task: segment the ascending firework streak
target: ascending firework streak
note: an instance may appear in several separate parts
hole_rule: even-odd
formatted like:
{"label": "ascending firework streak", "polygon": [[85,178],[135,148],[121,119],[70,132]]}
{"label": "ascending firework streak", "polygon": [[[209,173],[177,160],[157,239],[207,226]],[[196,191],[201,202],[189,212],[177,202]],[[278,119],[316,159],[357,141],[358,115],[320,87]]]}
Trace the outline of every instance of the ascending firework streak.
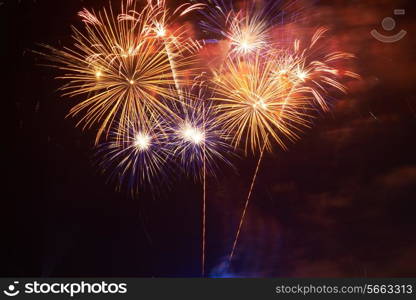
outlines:
{"label": "ascending firework streak", "polygon": [[[230,263],[233,258],[250,199],[265,150],[271,150],[271,140],[275,141],[284,149],[286,149],[283,137],[293,141],[299,138],[297,132],[310,125],[310,113],[317,106],[324,110],[328,110],[328,105],[325,97],[329,87],[346,93],[346,87],[338,81],[342,76],[358,78],[358,74],[348,71],[342,71],[335,66],[338,61],[351,58],[351,54],[340,52],[335,52],[319,55],[314,53],[317,42],[327,30],[323,27],[316,31],[308,48],[301,49],[299,40],[294,41],[294,48],[286,51],[269,51],[269,55],[234,59],[229,59],[219,72],[214,73],[215,88],[217,95],[214,100],[220,101],[219,109],[222,113],[219,118],[230,133],[234,133],[233,143],[235,147],[243,143],[246,154],[249,148],[253,153],[259,148],[260,154],[250,186],[231,251],[229,257]],[[321,56],[323,60],[318,60]]]}
{"label": "ascending firework streak", "polygon": [[214,76],[216,95],[214,99],[220,102],[218,108],[222,112],[219,118],[229,134],[233,134],[232,144],[237,148],[243,142],[246,155],[249,149],[254,153],[261,146],[259,159],[251,183],[229,259],[231,261],[236,247],[248,205],[263,155],[266,147],[271,151],[271,137],[284,149],[283,135],[292,140],[298,138],[296,132],[301,127],[308,126],[307,113],[301,111],[307,104],[302,97],[287,97],[288,86],[281,84],[274,74],[276,65],[274,60],[270,58],[264,59],[257,54],[253,61],[229,60],[223,69]]}
{"label": "ascending firework streak", "polygon": [[[194,54],[188,52],[195,46],[191,42],[180,37],[183,30],[179,29],[172,33],[168,42],[159,39],[155,33],[156,28],[154,22],[167,13],[160,0],[157,5],[153,5],[151,0],[140,13],[135,12],[136,1],[127,1],[125,6],[122,1],[121,14],[115,14],[111,7],[97,13],[85,9],[79,13],[86,27],[81,31],[73,27],[73,33],[74,44],[73,48],[56,49],[50,46],[45,46],[51,54],[42,54],[54,63],[54,67],[67,72],[58,78],[70,81],[62,87],[65,96],[85,96],[85,100],[73,107],[69,114],[73,116],[83,114],[78,124],[84,123],[83,128],[88,128],[96,123],[100,123],[96,138],[96,144],[104,132],[108,135],[113,122],[117,120],[117,130],[121,132],[128,122],[138,120],[149,127],[162,115],[174,115],[168,104],[160,100],[177,101],[177,90],[172,94],[171,86],[187,86],[187,76],[191,76],[196,58]],[[196,6],[189,6],[183,9],[182,15],[192,10]]]}
{"label": "ascending firework streak", "polygon": [[221,125],[217,120],[217,114],[212,104],[207,97],[206,85],[202,74],[195,79],[195,83],[189,91],[183,91],[183,102],[177,102],[174,109],[175,113],[180,117],[180,121],[171,125],[170,132],[172,149],[171,150],[173,156],[179,158],[181,164],[189,175],[193,176],[195,180],[202,180],[203,190],[202,202],[201,255],[201,275],[205,276],[206,230],[206,180],[207,174],[214,175],[219,166],[218,161],[230,165],[224,154],[230,150],[228,138],[222,129]]}

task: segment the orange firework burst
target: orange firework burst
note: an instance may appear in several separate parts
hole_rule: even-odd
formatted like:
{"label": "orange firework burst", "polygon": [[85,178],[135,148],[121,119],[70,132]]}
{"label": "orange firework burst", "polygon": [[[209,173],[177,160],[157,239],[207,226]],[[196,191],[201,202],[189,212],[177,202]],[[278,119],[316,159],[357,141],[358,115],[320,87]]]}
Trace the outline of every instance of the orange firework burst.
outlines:
{"label": "orange firework burst", "polygon": [[293,44],[293,48],[285,50],[274,50],[276,59],[275,77],[282,82],[288,82],[291,86],[295,88],[296,94],[301,94],[310,101],[318,105],[323,111],[329,111],[327,96],[331,88],[346,93],[347,89],[345,85],[341,83],[341,79],[348,78],[360,79],[359,75],[351,71],[342,69],[339,62],[348,60],[355,57],[352,53],[337,51],[328,52],[323,49],[319,42],[329,29],[322,27],[315,31],[309,43],[306,47],[302,47],[300,40],[296,39]]}
{"label": "orange firework burst", "polygon": [[235,60],[229,59],[222,69],[215,73],[213,82],[216,95],[212,98],[219,102],[218,106],[219,114],[218,121],[223,123],[228,133],[233,136],[233,145],[236,147],[243,144],[246,152],[250,148],[253,152],[264,144],[271,150],[270,137],[285,148],[282,134],[290,139],[297,139],[296,131],[300,128],[308,125],[307,115],[304,109],[306,103],[304,98],[290,93],[292,82],[285,83],[274,76],[276,69],[276,59],[266,58],[257,55],[251,60],[244,60],[239,58]]}
{"label": "orange firework burst", "polygon": [[218,119],[233,136],[233,143],[235,147],[244,143],[246,153],[249,147],[253,152],[262,145],[271,150],[271,138],[277,142],[282,148],[286,148],[283,137],[293,140],[298,138],[297,132],[310,125],[311,111],[316,109],[315,102],[322,110],[328,110],[327,96],[329,87],[346,93],[346,88],[338,79],[344,76],[358,78],[357,74],[337,68],[337,61],[352,58],[351,54],[340,52],[333,52],[326,54],[320,54],[324,59],[318,60],[318,56],[312,56],[313,47],[326,31],[323,27],[316,31],[308,48],[301,49],[299,40],[295,40],[293,50],[270,51],[267,55],[256,54],[245,57],[229,58],[222,67],[215,71],[213,81],[216,94],[213,99],[219,101],[218,108],[221,112]]}

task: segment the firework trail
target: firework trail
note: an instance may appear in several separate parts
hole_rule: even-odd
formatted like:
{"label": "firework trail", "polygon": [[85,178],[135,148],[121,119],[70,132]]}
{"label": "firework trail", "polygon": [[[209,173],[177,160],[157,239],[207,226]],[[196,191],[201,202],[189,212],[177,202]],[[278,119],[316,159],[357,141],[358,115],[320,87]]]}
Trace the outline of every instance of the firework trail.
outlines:
{"label": "firework trail", "polygon": [[[175,114],[179,116],[179,121],[175,120],[171,124],[168,132],[171,142],[173,156],[177,158],[188,176],[192,176],[196,180],[202,179],[203,156],[206,155],[206,163],[207,173],[214,176],[219,167],[219,161],[229,164],[225,154],[231,150],[229,144],[229,139],[223,129],[221,122],[218,121],[218,113],[212,101],[205,95],[205,91],[203,85],[198,84],[193,87],[194,90],[196,86],[196,94],[189,90],[184,90],[184,102],[176,102],[172,108]],[[206,148],[205,155],[203,150],[204,146]]]}
{"label": "firework trail", "polygon": [[243,142],[245,153],[250,150],[254,153],[261,147],[260,154],[249,190],[233,244],[229,259],[231,261],[236,247],[254,185],[265,149],[272,150],[272,139],[277,142],[282,148],[286,148],[283,137],[293,140],[298,138],[297,132],[303,127],[309,126],[307,104],[304,97],[288,95],[288,91],[293,89],[292,82],[283,82],[275,75],[276,69],[276,60],[268,57],[264,58],[257,55],[252,61],[234,60],[229,60],[222,70],[214,75],[214,79],[216,95],[213,99],[219,101],[218,108],[221,113],[219,117],[227,132],[233,136],[232,143],[236,149]]}
{"label": "firework trail", "polygon": [[183,102],[176,102],[174,109],[175,113],[180,116],[181,120],[172,124],[169,132],[172,156],[178,158],[180,164],[187,174],[202,182],[203,194],[202,198],[201,261],[202,277],[205,273],[206,231],[206,181],[207,173],[214,176],[219,167],[219,162],[229,166],[231,165],[226,156],[231,150],[227,136],[223,130],[212,102],[207,95],[207,86],[204,78],[204,74],[195,78],[195,84],[187,91],[183,91]]}

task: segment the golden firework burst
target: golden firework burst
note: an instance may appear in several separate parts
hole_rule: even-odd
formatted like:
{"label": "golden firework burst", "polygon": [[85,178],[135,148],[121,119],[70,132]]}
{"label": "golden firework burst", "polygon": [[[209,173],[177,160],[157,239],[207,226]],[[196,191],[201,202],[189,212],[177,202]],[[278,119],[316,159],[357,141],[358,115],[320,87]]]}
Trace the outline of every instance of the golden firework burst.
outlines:
{"label": "golden firework burst", "polygon": [[[66,73],[58,78],[68,81],[61,89],[67,97],[79,96],[85,98],[72,108],[69,115],[74,116],[80,115],[79,124],[84,124],[82,128],[88,128],[98,122],[99,126],[96,138],[96,144],[104,132],[108,134],[111,125],[117,120],[119,132],[129,122],[133,120],[149,125],[161,115],[175,116],[166,101],[176,101],[179,88],[188,84],[187,78],[192,74],[196,58],[192,51],[199,45],[184,37],[180,28],[173,32],[165,32],[166,36],[160,38],[161,31],[168,28],[169,13],[162,0],[154,4],[151,0],[140,13],[135,12],[136,5],[134,1],[123,2],[120,14],[114,13],[111,7],[96,13],[85,9],[79,13],[85,24],[83,31],[73,27],[73,47],[60,50],[50,46],[44,46],[50,51],[46,56],[59,69]],[[162,15],[164,22],[162,28],[159,21]],[[189,8],[181,14],[193,10]]]}
{"label": "golden firework burst", "polygon": [[292,83],[279,80],[274,76],[276,69],[276,60],[269,57],[264,58],[257,54],[253,60],[235,59],[229,59],[219,72],[215,72],[213,81],[215,93],[213,100],[218,101],[219,116],[218,121],[223,123],[227,131],[233,138],[233,145],[236,147],[243,144],[246,152],[250,148],[253,152],[264,144],[271,150],[270,137],[285,149],[283,135],[293,140],[299,136],[295,132],[303,127],[308,125],[305,99],[292,91],[293,87]]}

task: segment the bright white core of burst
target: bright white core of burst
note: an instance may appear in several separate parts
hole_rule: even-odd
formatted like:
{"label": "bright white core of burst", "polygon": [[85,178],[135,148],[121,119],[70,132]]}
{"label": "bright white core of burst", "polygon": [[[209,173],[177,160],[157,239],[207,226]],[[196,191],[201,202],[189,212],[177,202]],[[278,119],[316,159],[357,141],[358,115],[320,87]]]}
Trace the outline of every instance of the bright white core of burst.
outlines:
{"label": "bright white core of burst", "polygon": [[250,48],[250,46],[248,42],[247,41],[243,41],[241,44],[241,48],[244,50],[249,50]]}
{"label": "bright white core of burst", "polygon": [[166,34],[166,30],[163,26],[162,24],[158,23],[155,25],[156,29],[155,29],[157,37],[164,37]]}
{"label": "bright white core of burst", "polygon": [[134,140],[134,145],[138,150],[143,151],[148,149],[150,145],[151,141],[150,135],[149,137],[148,135],[141,133],[137,133]]}
{"label": "bright white core of burst", "polygon": [[263,99],[261,99],[257,101],[252,104],[253,108],[256,109],[265,109],[263,110],[267,109],[267,104],[265,103]]}
{"label": "bright white core of burst", "polygon": [[253,46],[250,42],[248,38],[244,38],[239,44],[239,50],[242,52],[247,53],[253,50]]}
{"label": "bright white core of burst", "polygon": [[300,80],[305,81],[305,80],[307,77],[307,73],[303,71],[298,71],[297,75]]}
{"label": "bright white core of burst", "polygon": [[191,142],[195,144],[200,144],[204,139],[204,133],[200,130],[189,125],[182,130],[182,135],[185,140]]}

